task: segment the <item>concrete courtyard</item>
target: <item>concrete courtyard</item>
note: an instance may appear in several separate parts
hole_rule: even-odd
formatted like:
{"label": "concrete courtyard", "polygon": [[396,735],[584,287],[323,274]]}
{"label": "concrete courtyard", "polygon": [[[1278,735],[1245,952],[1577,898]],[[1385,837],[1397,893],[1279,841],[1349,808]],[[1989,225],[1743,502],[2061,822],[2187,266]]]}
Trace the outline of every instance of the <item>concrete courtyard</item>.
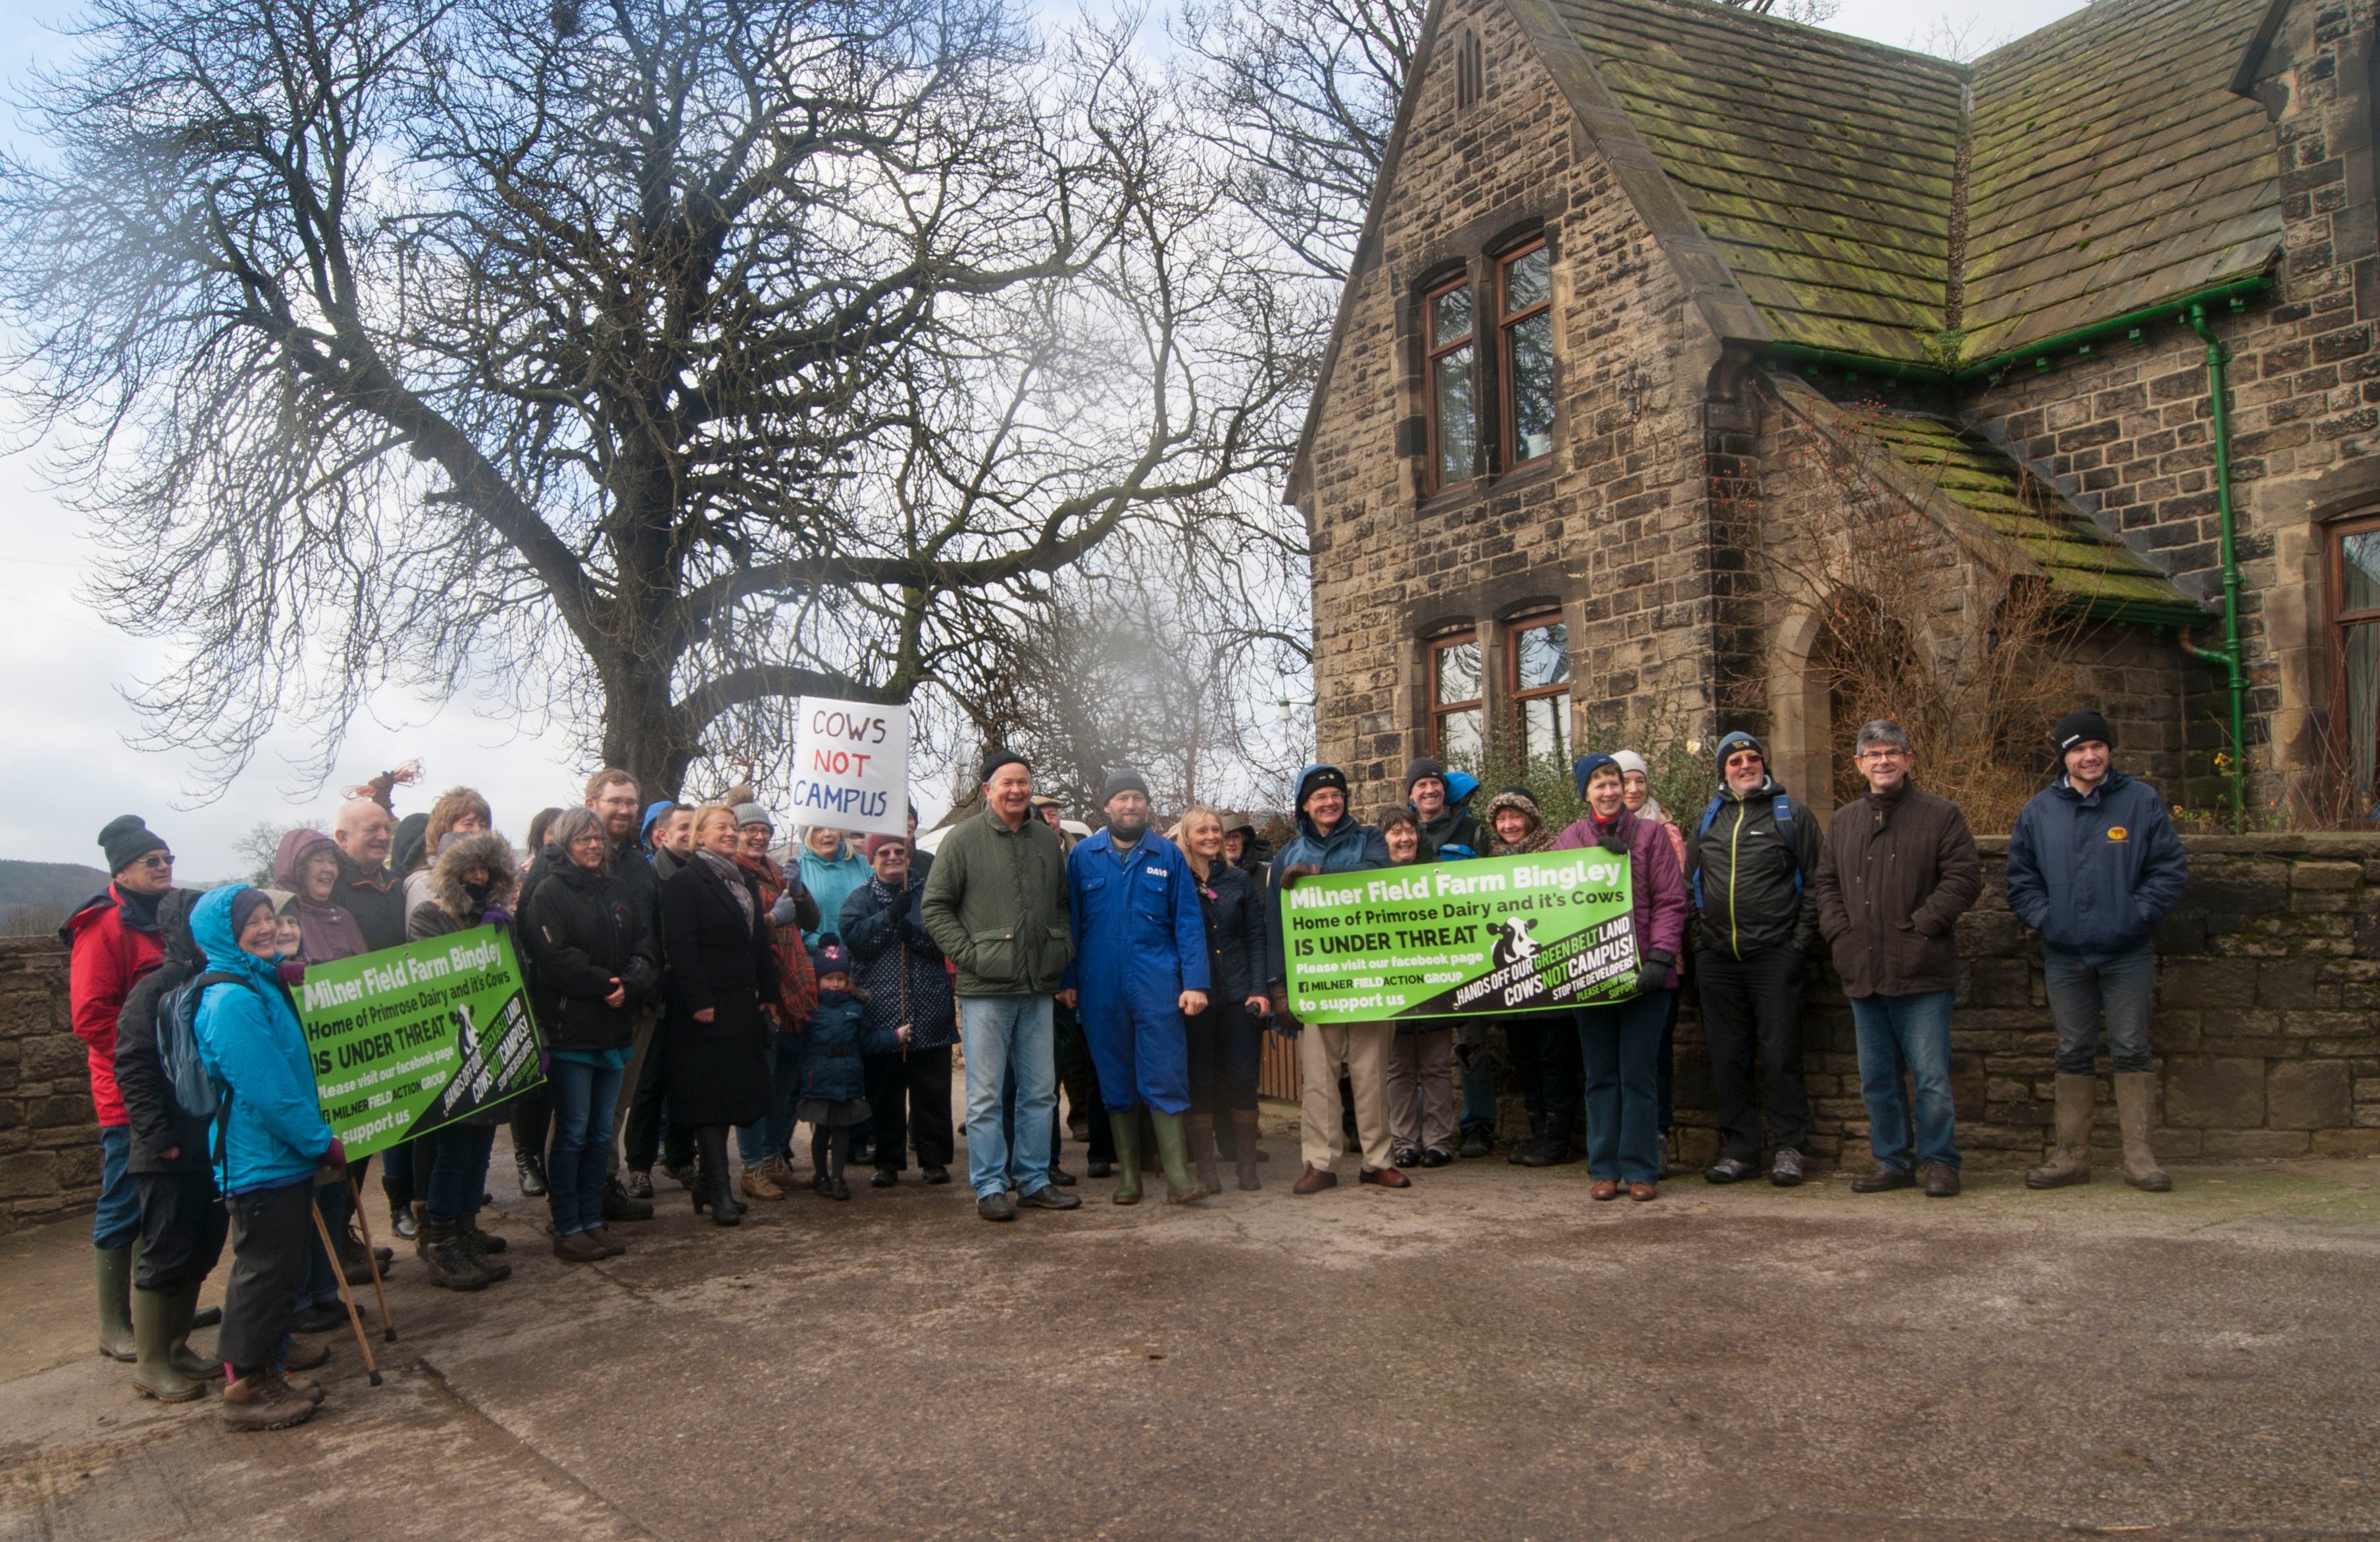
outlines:
{"label": "concrete courtyard", "polygon": [[739,1230],[716,1229],[665,1179],[658,1220],[619,1229],[633,1251],[602,1266],[566,1268],[542,1251],[542,1204],[519,1201],[500,1155],[490,1225],[512,1239],[515,1278],[476,1296],[433,1292],[404,1251],[389,1282],[402,1342],[385,1348],[386,1385],[368,1388],[351,1337],[334,1340],[324,1413],[292,1432],[228,1437],[207,1402],[161,1408],[93,1353],[87,1229],[69,1223],[0,1241],[0,1536],[95,1538],[1091,1536],[1477,1537],[1704,1536],[2330,1536],[2380,1529],[2380,1162],[2177,1168],[2174,1195],[2142,1196],[2116,1183],[2030,1196],[2014,1174],[1979,1174],[1961,1199],[1853,1196],[1840,1175],[1792,1191],[1672,1181],[1658,1204],[1589,1204],[1584,1166],[1529,1172],[1496,1159],[1419,1174],[1403,1194],[1355,1187],[1298,1200],[1286,1121],[1269,1110],[1266,1189],[1187,1208],[1111,1207],[1108,1182],[1084,1182],[1082,1211],[981,1223],[963,1183],[758,1207]]}

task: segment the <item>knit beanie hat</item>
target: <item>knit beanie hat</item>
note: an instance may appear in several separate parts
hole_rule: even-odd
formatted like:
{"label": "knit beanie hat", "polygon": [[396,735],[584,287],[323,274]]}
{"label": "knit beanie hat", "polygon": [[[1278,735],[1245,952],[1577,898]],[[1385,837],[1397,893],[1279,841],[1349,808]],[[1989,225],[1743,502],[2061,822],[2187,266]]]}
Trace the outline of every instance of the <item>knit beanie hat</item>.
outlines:
{"label": "knit beanie hat", "polygon": [[746,802],[735,805],[733,811],[739,828],[748,827],[755,824],[767,826],[773,832],[774,820],[770,811],[756,802]]}
{"label": "knit beanie hat", "polygon": [[1632,750],[1624,749],[1611,752],[1611,758],[1620,767],[1623,774],[1649,774],[1647,765],[1641,754]]}
{"label": "knit beanie hat", "polygon": [[1755,736],[1746,732],[1739,730],[1730,732],[1721,737],[1715,747],[1714,756],[1717,769],[1723,775],[1730,756],[1739,749],[1749,748],[1761,754],[1765,762],[1766,757],[1765,747]]}
{"label": "knit beanie hat", "polygon": [[833,973],[849,973],[851,968],[850,956],[838,938],[826,938],[809,950],[814,974],[820,978]]}
{"label": "knit beanie hat", "polygon": [[168,843],[152,832],[139,816],[123,815],[108,822],[98,834],[98,843],[105,853],[111,876],[123,870],[142,856],[152,852],[168,848]]}
{"label": "knit beanie hat", "polygon": [[1442,763],[1433,757],[1422,756],[1412,760],[1405,769],[1404,790],[1409,799],[1415,783],[1425,778],[1445,779],[1446,772]]}
{"label": "knit beanie hat", "polygon": [[879,853],[886,847],[896,845],[905,847],[909,844],[905,836],[894,834],[876,833],[867,836],[863,844],[863,854],[866,860],[872,863]]}
{"label": "knit beanie hat", "polygon": [[1334,788],[1344,794],[1348,788],[1344,773],[1337,767],[1325,764],[1312,767],[1301,778],[1295,793],[1295,811],[1303,815],[1306,804],[1315,793],[1325,788]]}
{"label": "knit beanie hat", "polygon": [[1022,756],[1009,749],[1001,748],[988,751],[981,764],[979,781],[987,784],[1002,768],[1012,763],[1025,766],[1030,771],[1029,762]]}
{"label": "knit beanie hat", "polygon": [[1575,791],[1583,797],[1595,772],[1606,767],[1619,768],[1617,758],[1609,753],[1591,752],[1577,758],[1572,766]]}
{"label": "knit beanie hat", "polygon": [[2062,717],[2055,727],[2053,738],[2061,756],[2082,743],[2095,740],[2114,749],[2116,738],[2111,726],[2099,711],[2089,709],[2080,709]]}
{"label": "knit beanie hat", "polygon": [[1102,811],[1115,796],[1126,791],[1136,791],[1145,798],[1149,795],[1148,784],[1140,773],[1128,768],[1111,770],[1104,780],[1099,800]]}

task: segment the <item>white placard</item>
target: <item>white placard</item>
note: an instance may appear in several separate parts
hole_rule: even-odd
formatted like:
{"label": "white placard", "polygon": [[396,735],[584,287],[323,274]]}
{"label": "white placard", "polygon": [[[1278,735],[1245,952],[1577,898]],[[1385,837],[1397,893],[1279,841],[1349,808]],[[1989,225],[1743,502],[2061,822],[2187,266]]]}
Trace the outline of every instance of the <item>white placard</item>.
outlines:
{"label": "white placard", "polygon": [[908,801],[906,779],[909,725],[907,706],[858,702],[805,696],[800,698],[788,817],[799,826],[823,825],[862,833],[905,834]]}

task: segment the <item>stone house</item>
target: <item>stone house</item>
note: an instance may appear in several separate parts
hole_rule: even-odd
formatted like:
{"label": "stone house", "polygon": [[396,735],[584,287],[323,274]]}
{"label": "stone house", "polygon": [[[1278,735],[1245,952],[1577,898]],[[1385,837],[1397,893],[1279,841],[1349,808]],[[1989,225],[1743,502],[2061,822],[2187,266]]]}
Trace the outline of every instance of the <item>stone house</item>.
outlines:
{"label": "stone house", "polygon": [[1868,605],[1950,673],[1990,667],[2019,601],[2090,626],[2072,661],[2082,689],[2119,722],[2126,762],[2199,807],[2244,797],[2369,807],[2380,771],[2380,219],[2373,173],[2375,0],[2105,0],[1965,66],[1694,0],[1433,0],[1287,490],[1311,532],[1319,747],[1376,807],[1415,752],[1475,754],[1485,736],[1540,755],[1661,722],[1707,741],[1730,726],[1764,732],[1785,782],[1824,811],[1845,723],[1831,690],[1835,617]]}

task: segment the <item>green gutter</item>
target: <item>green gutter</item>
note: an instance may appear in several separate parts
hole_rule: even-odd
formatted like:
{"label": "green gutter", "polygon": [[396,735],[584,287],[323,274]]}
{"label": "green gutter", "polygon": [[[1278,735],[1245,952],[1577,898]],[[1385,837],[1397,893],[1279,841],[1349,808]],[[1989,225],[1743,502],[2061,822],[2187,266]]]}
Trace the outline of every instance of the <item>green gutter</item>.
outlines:
{"label": "green gutter", "polygon": [[1762,344],[1762,354],[1897,382],[1951,387],[1996,381],[2009,370],[2030,361],[2046,370],[2054,356],[2070,351],[2086,355],[2095,344],[2117,335],[2135,339],[2145,326],[2168,321],[2191,327],[2205,343],[2210,382],[2223,585],[2223,648],[2213,650],[2181,639],[2186,656],[2226,671],[2230,715],[2229,773],[2234,830],[2245,830],[2245,703],[2247,686],[2239,619],[2241,576],[2236,553],[2236,511],[2230,457],[2227,367],[2229,356],[2216,335],[2208,317],[2209,307],[2224,304],[2240,310],[2246,297],[2270,290],[2273,281],[2268,273],[2261,273],[2062,333],[1954,370],[1891,361],[1787,343]]}
{"label": "green gutter", "polygon": [[2183,642],[2184,650],[2192,658],[2225,669],[2228,678],[2230,722],[2230,776],[2235,832],[2245,830],[2245,702],[2247,684],[2240,626],[2240,597],[2242,580],[2236,552],[2236,519],[2230,454],[2227,369],[2229,356],[2208,322],[2204,302],[2192,305],[2189,322],[2204,343],[2209,375],[2219,526],[2219,551],[2223,577],[2223,647],[2219,651]]}

